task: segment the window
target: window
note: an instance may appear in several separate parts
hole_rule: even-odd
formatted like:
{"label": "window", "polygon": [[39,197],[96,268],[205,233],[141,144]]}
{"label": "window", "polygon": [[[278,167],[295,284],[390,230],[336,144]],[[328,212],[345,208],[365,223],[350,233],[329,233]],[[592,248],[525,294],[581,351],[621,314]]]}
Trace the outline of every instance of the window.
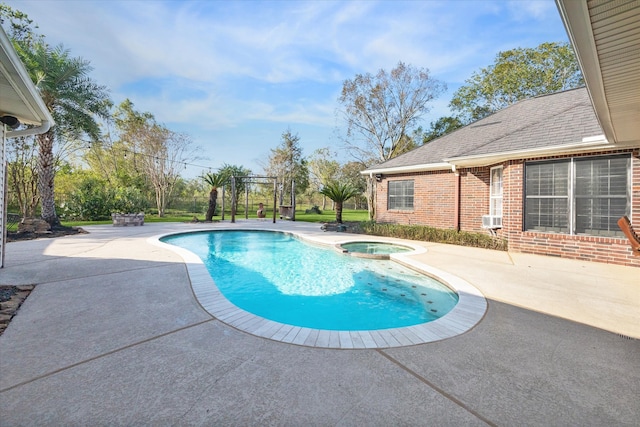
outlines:
{"label": "window", "polygon": [[414,180],[404,180],[402,181],[388,181],[388,210],[413,210],[414,200]]}
{"label": "window", "polygon": [[503,166],[491,168],[490,181],[490,208],[489,212],[490,216],[495,218],[502,217],[502,184]]}
{"label": "window", "polygon": [[611,157],[589,160],[575,160],[575,203],[576,207],[575,224],[575,232],[588,234],[605,235],[619,234],[619,229],[617,225],[617,220],[627,213],[628,198],[628,179],[629,159]]}
{"label": "window", "polygon": [[570,161],[565,161],[558,162],[526,164],[526,174],[525,230],[551,231],[569,233],[569,171]]}
{"label": "window", "polygon": [[579,158],[526,164],[525,175],[525,230],[534,230],[576,234],[582,234],[608,236],[621,235],[616,223],[617,219],[628,213],[630,202],[629,176],[630,170],[630,156],[604,156],[600,157]]}

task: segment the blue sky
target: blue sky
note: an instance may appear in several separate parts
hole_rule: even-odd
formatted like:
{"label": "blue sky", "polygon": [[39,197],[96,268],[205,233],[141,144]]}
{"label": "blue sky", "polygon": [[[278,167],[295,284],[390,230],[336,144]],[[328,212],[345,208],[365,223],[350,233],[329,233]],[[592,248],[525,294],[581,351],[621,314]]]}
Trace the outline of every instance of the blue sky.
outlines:
{"label": "blue sky", "polygon": [[[270,151],[281,143],[281,134],[288,129],[298,134],[306,157],[320,147],[332,147],[343,161],[350,160],[336,134],[344,128],[336,114],[342,82],[360,73],[375,73],[380,69],[390,70],[400,61],[430,70],[433,77],[445,83],[449,89],[431,104],[431,111],[423,117],[423,128],[428,128],[430,122],[449,114],[448,104],[454,92],[475,71],[492,64],[498,52],[518,47],[534,47],[543,42],[566,42],[568,38],[553,0],[535,1],[293,1],[79,1],[4,1],[12,7],[28,14],[38,25],[50,44],[63,44],[72,54],[90,61],[94,69],[91,76],[99,83],[108,87],[116,104],[129,97],[137,110],[150,112],[170,129],[188,133],[201,150],[202,159],[192,162],[215,169],[225,163],[241,165],[260,173]],[[199,176],[202,167],[190,166],[185,172],[186,177]]]}

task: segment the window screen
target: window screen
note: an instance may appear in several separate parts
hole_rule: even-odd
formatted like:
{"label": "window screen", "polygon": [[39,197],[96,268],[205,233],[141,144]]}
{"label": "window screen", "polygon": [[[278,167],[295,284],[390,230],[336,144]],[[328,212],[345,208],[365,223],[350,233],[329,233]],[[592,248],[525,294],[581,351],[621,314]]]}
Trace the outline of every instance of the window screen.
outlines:
{"label": "window screen", "polygon": [[502,217],[502,191],[503,187],[502,183],[503,167],[502,166],[498,167],[491,168],[490,183],[490,210],[489,215],[496,217]]}
{"label": "window screen", "polygon": [[412,210],[414,203],[414,180],[404,180],[402,181],[388,181],[388,210]]}
{"label": "window screen", "polygon": [[525,230],[531,230],[565,232],[569,231],[569,223],[568,219],[569,211],[569,161],[558,161],[560,162],[531,164],[526,166],[526,175]]}
{"label": "window screen", "polygon": [[626,213],[628,201],[627,188],[629,157],[608,157],[610,158],[586,159],[576,159],[575,164],[575,190],[576,220],[575,229],[576,233],[581,233],[601,235],[611,235],[618,234],[617,220]]}
{"label": "window screen", "polygon": [[621,235],[616,223],[619,218],[628,213],[630,202],[629,174],[630,166],[630,155],[621,156],[593,157],[569,159],[542,163],[530,163],[525,166],[525,230],[552,231],[566,233],[610,236]]}

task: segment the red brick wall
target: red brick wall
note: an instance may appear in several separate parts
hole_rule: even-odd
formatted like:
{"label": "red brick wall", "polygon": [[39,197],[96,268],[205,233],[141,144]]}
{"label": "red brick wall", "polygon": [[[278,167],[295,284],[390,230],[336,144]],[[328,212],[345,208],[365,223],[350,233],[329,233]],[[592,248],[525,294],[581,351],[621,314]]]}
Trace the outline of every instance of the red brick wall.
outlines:
{"label": "red brick wall", "polygon": [[[462,231],[489,232],[482,229],[482,216],[489,213],[489,196],[490,168],[499,164],[486,167],[458,169],[459,178],[450,170],[386,176],[377,186],[376,221],[403,224],[418,224],[441,228],[454,228],[456,224],[455,211],[455,195],[456,181],[460,180],[460,200],[459,225]],[[626,238],[595,237],[536,232],[523,232],[523,202],[524,160],[516,160],[503,163],[503,228],[498,231],[498,235],[508,240],[510,251],[554,256],[575,259],[636,266],[640,266],[640,256],[633,256]],[[389,180],[414,179],[414,211],[387,210],[387,190]],[[630,220],[640,230],[640,149],[634,149],[632,159],[632,203]],[[628,153],[630,149],[603,153],[589,153],[588,155]],[[573,156],[555,156],[544,159],[569,157]]]}
{"label": "red brick wall", "polygon": [[[454,205],[455,175],[449,171],[437,171],[435,172],[422,172],[414,174],[400,174],[383,178],[382,182],[377,183],[376,194],[376,220],[383,223],[412,224],[426,225],[438,228],[454,228]],[[387,210],[387,198],[388,182],[396,180],[406,180],[409,179],[414,180],[414,210]]]}
{"label": "red brick wall", "polygon": [[485,167],[481,168],[476,168],[460,169],[458,173],[460,174],[460,193],[461,197],[460,206],[460,229],[464,231],[470,231],[481,232],[485,231],[482,227],[482,216],[489,214],[490,180],[490,168]]}
{"label": "red brick wall", "polygon": [[[507,180],[507,175],[503,175],[503,187],[509,189],[509,196],[504,196],[510,205],[508,213],[503,209],[503,232],[508,241],[509,251],[562,257],[567,258],[602,262],[640,267],[640,256],[633,256],[627,238],[619,238],[571,235],[539,232],[522,231],[523,183],[524,161],[509,162],[510,173]],[[640,228],[640,150],[636,149],[632,151],[632,171],[631,196],[632,202],[630,219],[636,228]],[[580,156],[588,156],[627,153],[631,150],[621,150],[612,152],[591,153]],[[556,156],[552,158],[580,157],[579,156]]]}

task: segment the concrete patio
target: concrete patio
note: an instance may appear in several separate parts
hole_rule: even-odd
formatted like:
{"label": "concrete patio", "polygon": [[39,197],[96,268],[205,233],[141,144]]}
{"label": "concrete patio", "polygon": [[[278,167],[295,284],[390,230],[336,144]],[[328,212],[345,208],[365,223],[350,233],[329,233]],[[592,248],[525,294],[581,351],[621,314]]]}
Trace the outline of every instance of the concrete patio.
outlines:
{"label": "concrete patio", "polygon": [[486,297],[489,306],[483,319],[467,333],[439,341],[406,347],[352,350],[308,347],[266,339],[233,328],[207,313],[194,296],[186,263],[177,253],[149,243],[148,237],[171,232],[226,228],[266,228],[297,232],[330,243],[347,239],[344,233],[322,232],[317,224],[281,221],[276,224],[256,220],[214,224],[149,224],[139,227],[92,226],[81,236],[8,243],[5,268],[0,271],[0,284],[37,284],[35,288],[0,339],[0,426],[41,425],[319,425],[550,425],[567,426],[638,425],[640,409],[640,269],[423,242],[426,252],[415,256],[416,260],[468,281]]}

